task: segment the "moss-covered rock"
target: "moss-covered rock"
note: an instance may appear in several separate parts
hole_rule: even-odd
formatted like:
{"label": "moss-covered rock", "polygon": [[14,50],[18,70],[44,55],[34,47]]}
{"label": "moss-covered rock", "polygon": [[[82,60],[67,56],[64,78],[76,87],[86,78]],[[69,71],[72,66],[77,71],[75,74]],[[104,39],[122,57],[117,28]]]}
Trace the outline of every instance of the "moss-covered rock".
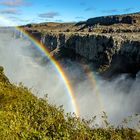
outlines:
{"label": "moss-covered rock", "polygon": [[0,68],[0,82],[1,82],[5,83],[10,84],[9,80],[4,74],[4,69],[1,65]]}

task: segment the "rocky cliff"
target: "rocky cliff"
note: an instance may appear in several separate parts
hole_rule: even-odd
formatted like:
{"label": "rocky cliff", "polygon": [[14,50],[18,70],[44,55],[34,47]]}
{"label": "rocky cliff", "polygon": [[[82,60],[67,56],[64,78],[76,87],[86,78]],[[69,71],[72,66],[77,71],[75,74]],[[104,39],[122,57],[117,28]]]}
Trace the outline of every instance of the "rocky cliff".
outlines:
{"label": "rocky cliff", "polygon": [[134,13],[136,14],[131,14],[119,15],[105,16],[92,18],[87,20],[86,24],[89,25],[99,24],[102,25],[109,25],[121,23],[124,24],[132,24],[137,23],[139,22],[140,14],[138,13]]}
{"label": "rocky cliff", "polygon": [[34,33],[32,31],[32,35],[36,37],[49,49],[51,54],[58,59],[65,58],[77,59],[79,58],[87,61],[94,64],[99,71],[106,71],[111,67],[114,71],[135,73],[140,69],[140,42],[139,37],[140,39],[140,34],[96,34],[92,33],[84,34],[61,33],[60,34],[54,33],[46,33],[48,34]]}
{"label": "rocky cliff", "polygon": [[[100,26],[94,30],[89,32],[80,30],[75,32],[70,29],[66,31],[60,32],[56,31],[58,30],[46,31],[44,32],[45,28],[43,23],[43,31],[38,29],[30,28],[24,28],[26,31],[37,39],[49,49],[51,54],[58,59],[65,58],[84,60],[87,63],[92,63],[93,65],[98,71],[103,72],[118,73],[132,73],[136,74],[140,69],[140,36],[139,29],[140,31],[139,20],[140,14],[140,13],[120,16],[110,16],[90,19],[85,22],[75,24],[72,26],[77,26],[82,28],[88,26],[83,24],[92,23],[92,25],[100,21],[101,25],[104,21],[108,25],[110,21],[110,23],[116,25],[105,26]],[[117,27],[121,32],[115,32]],[[108,28],[110,31],[112,28],[112,32],[108,32]],[[69,23],[66,27],[70,27]],[[102,28],[104,30],[98,30]],[[58,27],[58,24],[55,25]],[[132,25],[125,25],[130,24]],[[53,25],[54,27],[54,22]]]}

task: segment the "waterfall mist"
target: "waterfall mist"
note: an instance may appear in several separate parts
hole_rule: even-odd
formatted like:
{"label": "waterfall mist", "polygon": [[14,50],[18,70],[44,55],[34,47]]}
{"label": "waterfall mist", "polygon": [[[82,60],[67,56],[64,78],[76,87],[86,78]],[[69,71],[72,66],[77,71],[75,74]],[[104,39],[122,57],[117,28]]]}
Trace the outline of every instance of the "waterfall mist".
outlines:
{"label": "waterfall mist", "polygon": [[[74,90],[77,107],[79,111],[80,116],[89,119],[95,115],[99,115],[103,111],[105,111],[109,117],[109,120],[114,123],[118,123],[124,118],[131,115],[136,113],[140,113],[139,104],[140,106],[140,92],[139,94],[140,88],[139,84],[140,82],[140,73],[138,73],[135,79],[130,78],[128,74],[123,74],[119,76],[113,80],[109,81],[103,79],[96,73],[90,70],[85,72],[81,64],[67,60],[67,62],[64,66],[64,70],[68,73],[68,76],[73,86]],[[22,82],[26,86],[32,89],[35,95],[43,98],[45,94],[48,94],[49,101],[54,104],[59,105],[63,105],[65,112],[72,112],[72,105],[63,81],[58,73],[54,67],[50,62],[41,64],[43,55],[35,49],[33,49],[33,42],[23,37],[22,38],[14,36],[13,32],[5,32],[7,33],[0,32],[0,63],[5,69],[5,74],[7,75],[11,82],[16,83]],[[89,78],[88,74],[93,76]]]}

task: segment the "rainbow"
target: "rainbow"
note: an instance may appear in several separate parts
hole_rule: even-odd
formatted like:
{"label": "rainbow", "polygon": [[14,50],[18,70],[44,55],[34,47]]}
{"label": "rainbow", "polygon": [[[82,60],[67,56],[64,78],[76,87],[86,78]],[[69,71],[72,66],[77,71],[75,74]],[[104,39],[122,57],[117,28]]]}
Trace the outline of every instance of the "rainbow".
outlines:
{"label": "rainbow", "polygon": [[88,78],[88,79],[90,82],[92,86],[93,92],[96,96],[98,100],[100,107],[100,113],[104,112],[105,110],[103,103],[103,101],[100,95],[99,88],[98,87],[96,78],[94,73],[91,69],[89,65],[85,65],[81,64],[81,66],[85,72],[85,73]]}
{"label": "rainbow", "polygon": [[[79,115],[78,106],[77,108],[76,103],[73,89],[71,84],[66,73],[63,69],[63,68],[59,62],[53,57],[50,54],[47,48],[27,32],[24,30],[18,27],[15,27],[16,30],[21,32],[33,42],[37,48],[38,49],[43,53],[46,55],[53,65],[59,74],[64,83],[67,90],[67,92],[71,101],[72,107],[72,109],[76,116],[78,117]],[[15,26],[15,24],[9,20],[3,17],[0,17],[0,21],[3,21],[3,23],[7,23],[7,26],[10,22],[10,25]]]}

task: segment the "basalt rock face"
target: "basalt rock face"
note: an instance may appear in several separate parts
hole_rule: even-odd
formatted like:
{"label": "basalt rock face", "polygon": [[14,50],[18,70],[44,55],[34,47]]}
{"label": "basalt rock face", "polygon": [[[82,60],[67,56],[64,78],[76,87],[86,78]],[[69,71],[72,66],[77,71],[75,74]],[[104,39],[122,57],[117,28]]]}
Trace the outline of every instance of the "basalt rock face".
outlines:
{"label": "basalt rock face", "polygon": [[87,20],[86,24],[89,25],[99,24],[102,25],[109,25],[121,23],[122,24],[133,24],[139,22],[140,14],[138,13],[134,13],[136,14],[117,15],[109,16],[105,16],[93,18]]}
{"label": "basalt rock face", "polygon": [[117,15],[101,17],[93,18],[87,20],[82,22],[76,23],[52,23],[38,24],[30,26],[25,26],[21,28],[25,29],[28,32],[43,44],[47,47],[51,55],[58,59],[62,59],[66,58],[78,61],[77,60],[88,63],[92,63],[93,67],[98,71],[102,73],[109,73],[111,76],[115,73],[137,73],[140,69],[140,13],[132,13],[134,14]]}
{"label": "basalt rock face", "polygon": [[107,68],[105,72],[108,76],[112,76],[116,74],[127,73],[129,73],[135,75],[139,70],[140,72],[140,40],[138,39],[134,40],[136,39],[122,39],[122,40],[118,46],[118,51],[112,55],[111,63],[109,65],[108,70]]}
{"label": "basalt rock face", "polygon": [[102,25],[110,25],[120,23],[131,24],[136,23],[135,17],[134,19],[132,16],[119,17],[121,16],[109,16],[107,17],[100,17],[92,18],[87,20],[87,25],[99,24]]}
{"label": "basalt rock face", "polygon": [[[96,66],[97,70],[101,72],[107,72],[109,71],[119,73],[124,72],[132,73],[136,73],[140,68],[140,41],[139,39],[140,35],[138,34],[133,36],[129,36],[125,34],[124,35],[120,34],[83,34],[85,33],[81,34],[75,33],[77,34],[65,33],[49,33],[45,34],[42,34],[40,42],[41,42],[49,49],[51,54],[58,59],[68,58],[75,59],[79,58],[82,59],[86,60],[86,62],[90,62],[95,66]],[[34,36],[33,32],[32,35]]]}

